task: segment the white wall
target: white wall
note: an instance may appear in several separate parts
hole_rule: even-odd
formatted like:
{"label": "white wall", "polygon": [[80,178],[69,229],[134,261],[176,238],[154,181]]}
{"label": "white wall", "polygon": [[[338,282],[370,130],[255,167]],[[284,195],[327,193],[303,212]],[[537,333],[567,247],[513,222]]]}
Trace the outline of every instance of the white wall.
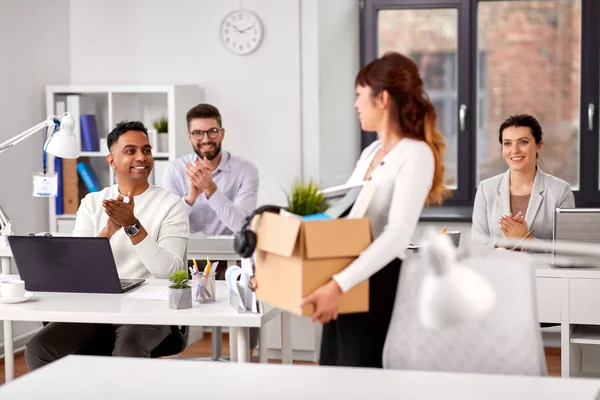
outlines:
{"label": "white wall", "polygon": [[325,187],[342,184],[348,178],[354,167],[360,153],[360,130],[354,104],[355,95],[354,81],[359,68],[359,3],[354,0],[304,0],[301,5],[302,13],[301,35],[302,71],[303,157],[304,162],[303,169],[305,179],[314,178]]}
{"label": "white wall", "polygon": [[[69,0],[54,0],[50,2],[35,0],[0,0],[0,120],[2,124],[0,131],[0,143],[37,124],[45,119],[45,84],[67,84],[70,78],[69,51]],[[43,131],[40,132],[0,155],[0,203],[13,222],[13,230],[17,235],[48,230],[48,213],[47,200],[32,197],[32,174],[41,170],[41,152],[43,141]],[[14,330],[17,338],[39,324],[35,323],[16,323]],[[24,343],[17,341],[17,347]]]}
{"label": "white wall", "polygon": [[[233,153],[250,159],[258,165],[261,177],[259,203],[285,203],[284,191],[296,177],[317,179],[325,186],[343,183],[350,174],[359,155],[359,131],[354,108],[354,78],[358,68],[358,1],[352,0],[57,0],[50,2],[35,0],[0,0],[0,88],[0,120],[4,121],[0,134],[0,142],[42,120],[45,116],[44,86],[51,84],[200,84],[205,88],[206,100],[221,109],[227,131],[224,146]],[[0,155],[0,203],[13,218],[16,234],[48,230],[47,200],[31,198],[31,174],[38,170],[41,162],[35,155],[42,146],[41,134]],[[264,41],[256,52],[247,56],[234,56],[222,46],[219,35],[220,22],[227,13],[241,7],[252,10],[262,19],[265,31]],[[15,335],[21,335],[32,324],[17,324]]]}
{"label": "white wall", "polygon": [[320,75],[319,79],[320,117],[319,131],[320,137],[320,181],[326,187],[344,183],[354,168],[360,154],[360,137],[361,133],[356,112],[354,108],[355,94],[354,81],[360,67],[359,40],[359,2],[355,0],[344,1],[336,0],[319,0],[319,65]]}
{"label": "white wall", "polygon": [[[217,106],[222,113],[226,134],[224,146],[233,153],[248,158],[257,164],[261,178],[259,204],[271,202],[284,203],[284,191],[296,177],[315,178],[328,183],[345,179],[350,173],[358,154],[359,137],[352,107],[353,83],[358,57],[358,10],[354,0],[246,0],[242,2],[235,0],[204,1],[192,0],[79,0],[70,2],[71,37],[71,79],[73,84],[109,84],[198,83],[206,89],[206,101]],[[263,20],[265,35],[261,48],[247,56],[232,55],[221,43],[219,29],[223,16],[242,5],[253,11]],[[342,51],[333,64],[341,66],[335,74],[326,57],[332,51]],[[328,29],[326,40],[314,34],[324,27]],[[332,157],[334,144],[343,150]],[[342,33],[342,28],[356,33],[349,36]],[[324,126],[329,129],[326,134],[319,130]],[[339,94],[336,89],[349,84]],[[325,14],[328,20],[320,19]]]}

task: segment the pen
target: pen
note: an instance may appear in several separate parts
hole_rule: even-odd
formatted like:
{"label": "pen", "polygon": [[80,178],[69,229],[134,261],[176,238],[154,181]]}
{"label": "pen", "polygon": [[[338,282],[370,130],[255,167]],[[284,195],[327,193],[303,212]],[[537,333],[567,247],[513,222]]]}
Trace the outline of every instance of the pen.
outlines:
{"label": "pen", "polygon": [[212,265],[211,264],[210,260],[207,256],[206,266],[204,270],[204,274],[205,276],[209,274],[211,270]]}
{"label": "pen", "polygon": [[509,250],[509,251],[513,251],[523,243],[523,241],[527,239],[530,235],[534,233],[535,229],[532,229],[522,238],[520,242]]}

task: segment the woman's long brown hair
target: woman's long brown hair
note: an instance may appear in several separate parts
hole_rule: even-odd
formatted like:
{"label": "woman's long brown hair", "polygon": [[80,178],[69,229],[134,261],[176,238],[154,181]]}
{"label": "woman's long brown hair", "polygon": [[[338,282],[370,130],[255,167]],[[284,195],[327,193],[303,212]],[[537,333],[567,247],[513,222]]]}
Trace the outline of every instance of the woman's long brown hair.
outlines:
{"label": "woman's long brown hair", "polygon": [[371,87],[374,96],[383,91],[387,91],[392,99],[401,132],[404,137],[425,141],[430,147],[433,153],[435,164],[433,183],[425,204],[440,204],[451,193],[444,185],[444,155],[446,144],[443,134],[436,127],[436,114],[433,105],[424,91],[423,84],[416,64],[408,58],[396,52],[391,52],[371,62],[360,70],[356,78],[356,86]]}

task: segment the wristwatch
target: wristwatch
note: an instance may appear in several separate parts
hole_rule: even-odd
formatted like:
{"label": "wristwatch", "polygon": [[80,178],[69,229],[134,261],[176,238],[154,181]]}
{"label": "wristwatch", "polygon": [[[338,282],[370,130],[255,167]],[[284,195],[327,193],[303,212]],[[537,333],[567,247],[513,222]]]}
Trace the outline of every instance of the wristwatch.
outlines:
{"label": "wristwatch", "polygon": [[139,220],[135,220],[137,221],[133,225],[125,226],[124,225],[124,230],[127,235],[127,236],[131,237],[136,236],[141,228],[141,224],[140,224]]}

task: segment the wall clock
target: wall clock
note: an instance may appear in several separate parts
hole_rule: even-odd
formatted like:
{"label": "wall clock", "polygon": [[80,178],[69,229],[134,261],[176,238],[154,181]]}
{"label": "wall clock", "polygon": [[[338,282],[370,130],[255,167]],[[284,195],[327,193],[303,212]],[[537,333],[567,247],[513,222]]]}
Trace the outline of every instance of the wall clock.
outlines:
{"label": "wall clock", "polygon": [[225,47],[233,53],[239,55],[246,55],[251,53],[257,49],[260,45],[263,37],[263,27],[260,18],[253,12],[246,10],[237,10],[226,15],[221,24],[221,38]]}

